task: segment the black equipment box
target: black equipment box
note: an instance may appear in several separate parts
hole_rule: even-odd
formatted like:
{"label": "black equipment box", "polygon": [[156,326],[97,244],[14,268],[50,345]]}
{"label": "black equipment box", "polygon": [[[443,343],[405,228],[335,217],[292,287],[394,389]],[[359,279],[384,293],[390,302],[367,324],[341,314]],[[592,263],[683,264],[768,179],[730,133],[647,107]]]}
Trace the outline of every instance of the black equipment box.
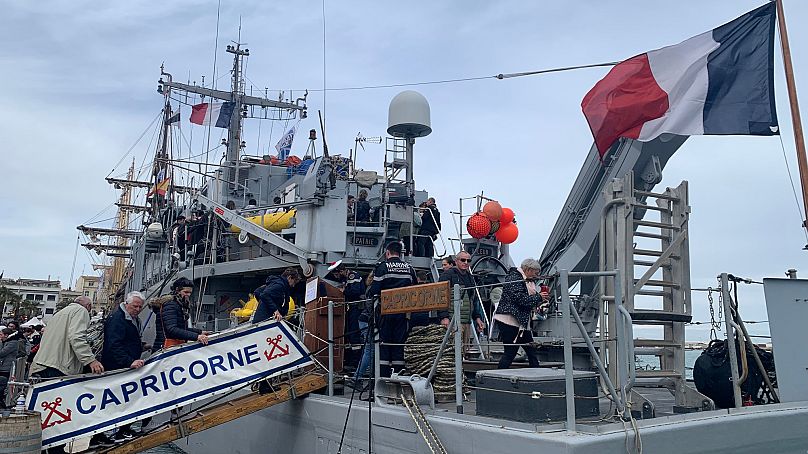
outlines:
{"label": "black equipment box", "polygon": [[[565,420],[566,416],[565,387],[565,371],[561,369],[535,368],[495,370],[480,371],[476,373],[476,415],[496,417],[510,420],[534,423]],[[577,418],[599,416],[598,386],[597,373],[585,371],[573,371],[575,395],[575,410]]]}

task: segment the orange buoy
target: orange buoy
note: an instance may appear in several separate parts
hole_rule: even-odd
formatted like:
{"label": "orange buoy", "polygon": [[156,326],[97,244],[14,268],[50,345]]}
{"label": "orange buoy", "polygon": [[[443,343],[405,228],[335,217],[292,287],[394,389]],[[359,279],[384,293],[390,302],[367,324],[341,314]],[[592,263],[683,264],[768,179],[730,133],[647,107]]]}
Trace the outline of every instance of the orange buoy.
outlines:
{"label": "orange buoy", "polygon": [[499,220],[502,225],[508,224],[513,222],[515,215],[512,209],[508,208],[502,208],[502,214]]}
{"label": "orange buoy", "polygon": [[488,235],[491,229],[491,220],[480,212],[479,212],[469,217],[466,227],[468,232],[473,238],[478,239],[482,238]]}
{"label": "orange buoy", "polygon": [[502,225],[495,235],[496,239],[500,242],[504,244],[510,244],[514,242],[518,237],[518,227],[513,223],[507,223],[509,224]]}
{"label": "orange buoy", "polygon": [[493,221],[498,221],[502,217],[503,209],[499,202],[493,201],[489,201],[484,205],[482,210],[483,214]]}

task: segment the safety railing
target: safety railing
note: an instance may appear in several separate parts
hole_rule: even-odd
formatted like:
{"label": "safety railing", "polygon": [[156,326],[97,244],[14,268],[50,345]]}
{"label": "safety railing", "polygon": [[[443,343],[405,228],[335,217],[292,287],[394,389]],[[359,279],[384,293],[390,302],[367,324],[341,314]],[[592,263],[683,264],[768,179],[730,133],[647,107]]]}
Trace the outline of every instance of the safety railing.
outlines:
{"label": "safety railing", "polygon": [[[567,430],[574,431],[576,426],[575,403],[571,326],[572,318],[576,323],[599,373],[601,379],[605,384],[612,399],[617,405],[619,413],[626,419],[630,419],[631,415],[627,397],[636,380],[632,323],[630,314],[623,306],[623,300],[621,284],[621,275],[620,270],[596,272],[570,272],[566,270],[560,270],[557,282],[557,290],[561,297],[561,307],[563,324],[565,383],[565,396],[567,412]],[[619,387],[615,386],[604,365],[576,310],[573,306],[569,290],[570,277],[576,278],[585,277],[610,277],[614,279],[614,301],[621,323],[616,324],[616,337],[618,344],[618,353]]]}

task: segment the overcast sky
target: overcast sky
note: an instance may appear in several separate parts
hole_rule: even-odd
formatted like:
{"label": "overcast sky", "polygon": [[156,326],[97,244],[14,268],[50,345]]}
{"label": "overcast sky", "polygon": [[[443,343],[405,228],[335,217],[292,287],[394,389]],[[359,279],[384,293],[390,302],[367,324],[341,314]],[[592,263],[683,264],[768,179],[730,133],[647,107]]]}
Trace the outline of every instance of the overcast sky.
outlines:
{"label": "overcast sky", "polygon": [[[217,3],[187,0],[164,2],[97,2],[93,1],[7,2],[0,20],[0,84],[3,93],[0,112],[3,135],[0,232],[0,266],[6,277],[59,278],[67,288],[73,261],[78,224],[114,216],[111,205],[118,193],[103,180],[133,144],[137,144],[112,174],[123,173],[134,155],[139,167],[154,152],[152,123],[164,101],[155,91],[161,63],[180,81],[211,82],[217,51],[216,85],[226,89],[231,61],[223,46],[237,39],[241,17],[241,39],[251,51],[246,70],[250,85],[275,90],[309,89],[309,119],[299,124],[302,131],[316,127],[317,110],[324,110],[331,153],[348,152],[358,131],[367,136],[385,135],[388,103],[400,88],[323,92],[323,7],[321,2],[222,2],[218,46],[215,50]],[[445,80],[621,60],[642,52],[678,42],[722,24],[762,4],[764,0],[680,0],[672,2],[578,0],[565,2],[497,1],[325,2],[325,86],[334,88]],[[415,142],[416,183],[436,197],[445,218],[458,209],[458,199],[482,191],[516,211],[521,234],[513,249],[516,261],[539,254],[593,140],[579,107],[584,94],[607,72],[606,67],[499,81],[494,79],[416,87],[431,103],[433,134]],[[667,165],[660,189],[690,180],[692,287],[715,285],[715,276],[723,271],[757,279],[779,275],[792,266],[807,275],[805,239],[778,137],[696,137],[689,139]],[[808,5],[799,0],[785,0],[797,84],[803,95],[803,112],[808,113],[808,28]],[[792,130],[779,50],[776,61],[778,111],[789,167],[797,180]],[[260,155],[276,143],[285,125],[262,124],[259,142],[257,121],[247,123],[247,152]],[[742,292],[741,302],[746,320],[766,320],[760,287]],[[185,107],[182,129],[194,155],[204,150],[204,129],[188,125]],[[359,167],[380,170],[384,146],[369,144],[358,160]],[[707,296],[694,292],[694,318],[707,320]],[[74,275],[91,273],[91,255],[79,249]],[[305,135],[296,141],[293,154],[305,154]],[[446,221],[445,233],[456,238],[454,228]]]}

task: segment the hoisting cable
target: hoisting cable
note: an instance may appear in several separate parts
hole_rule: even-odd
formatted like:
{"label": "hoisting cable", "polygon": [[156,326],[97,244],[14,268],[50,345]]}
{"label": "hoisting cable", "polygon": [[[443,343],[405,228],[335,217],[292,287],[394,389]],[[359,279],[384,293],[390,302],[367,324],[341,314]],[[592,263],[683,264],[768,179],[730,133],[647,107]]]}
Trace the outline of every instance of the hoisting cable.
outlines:
{"label": "hoisting cable", "polygon": [[[502,73],[495,75],[471,77],[460,78],[418,82],[393,84],[346,87],[342,87],[315,89],[308,90],[317,92],[324,91],[343,91],[392,88],[419,86],[475,81],[490,79],[494,79],[503,80],[517,77],[530,76],[551,73],[598,67],[605,67],[614,66],[621,62],[605,62],[600,63],[553,68],[531,71],[512,73]],[[295,91],[304,91],[301,89]]]}

